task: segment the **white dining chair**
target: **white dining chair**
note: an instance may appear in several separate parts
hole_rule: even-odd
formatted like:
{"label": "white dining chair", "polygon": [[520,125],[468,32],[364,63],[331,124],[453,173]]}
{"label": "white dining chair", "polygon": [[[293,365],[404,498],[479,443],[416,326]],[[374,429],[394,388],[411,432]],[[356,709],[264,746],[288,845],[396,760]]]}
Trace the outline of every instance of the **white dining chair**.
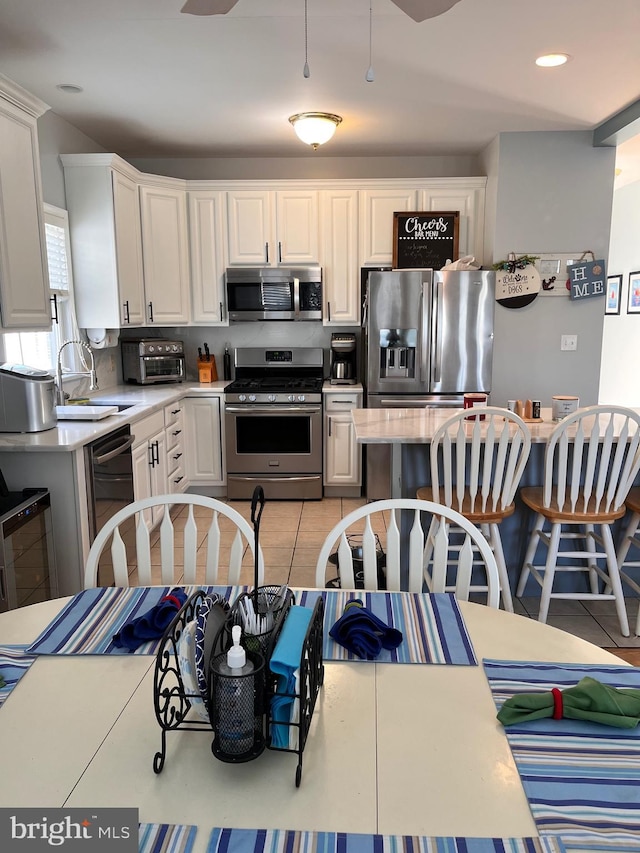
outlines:
{"label": "white dining chair", "polygon": [[[385,557],[385,585],[387,590],[396,591],[403,589],[412,592],[438,592],[453,591],[458,599],[468,600],[471,592],[478,591],[471,582],[474,565],[474,550],[479,553],[484,563],[484,575],[482,589],[486,594],[486,603],[494,608],[499,606],[500,583],[495,559],[492,551],[482,532],[455,510],[435,502],[404,498],[371,502],[349,513],[327,534],[317,561],[315,582],[317,587],[325,587],[329,559],[335,551],[342,588],[355,589],[353,541],[350,536],[357,535],[359,544],[357,561],[362,563],[364,589],[375,590],[379,588],[379,559],[381,546]],[[451,526],[463,531],[465,539],[460,548],[460,555],[453,582],[448,579],[449,530]],[[404,552],[402,539],[406,539],[407,569],[407,581],[402,583],[401,556]],[[427,537],[431,538],[432,558],[425,569],[423,560]],[[402,526],[401,513],[407,513],[406,533]]]}
{"label": "white dining chair", "polygon": [[[515,496],[530,453],[531,435],[527,424],[515,413],[499,407],[474,407],[454,414],[435,430],[430,447],[431,485],[419,488],[416,494],[418,499],[430,499],[455,509],[484,533],[494,553],[499,573],[502,602],[505,610],[513,613],[513,604],[508,574],[500,534],[499,524],[515,511]],[[455,549],[449,557],[455,560]],[[428,550],[425,559],[429,558]]]}
{"label": "white dining chair", "polygon": [[[532,576],[542,588],[538,620],[546,623],[551,599],[597,600],[614,599],[622,636],[629,636],[629,626],[611,527],[614,522],[625,515],[625,500],[640,468],[640,415],[629,409],[617,406],[591,406],[564,418],[553,431],[546,446],[543,487],[524,487],[520,493],[523,501],[536,515],[516,592],[517,597],[523,596],[528,578]],[[587,573],[588,591],[553,591],[556,572]],[[546,558],[535,563],[538,545],[546,549]]]}
{"label": "white dining chair", "polygon": [[[168,494],[141,499],[130,504],[111,517],[97,535],[90,549],[85,568],[84,583],[85,589],[99,586],[98,569],[102,555],[109,549],[115,586],[128,587],[132,568],[137,569],[137,585],[152,585],[152,541],[157,535],[156,530],[149,531],[143,512],[153,507],[163,507],[163,517],[157,529],[161,571],[160,584],[169,585],[179,582],[187,584],[204,583],[208,585],[223,583],[238,584],[246,549],[255,561],[255,535],[252,526],[234,508],[213,498],[189,494]],[[203,548],[205,553],[204,577],[196,582],[196,561],[199,548]],[[258,582],[262,584],[264,577],[264,561],[262,551],[258,546]],[[188,507],[186,519],[170,511],[179,507]],[[123,527],[128,525],[129,535],[123,534]]]}
{"label": "white dining chair", "polygon": [[[630,515],[624,527],[624,531],[616,555],[622,581],[629,586],[640,596],[640,584],[637,578],[629,574],[630,569],[640,567],[640,560],[637,555],[640,548],[640,487],[634,487],[629,492],[625,501],[625,509]],[[636,619],[635,634],[640,636],[640,603],[639,605]],[[635,559],[629,559],[629,552],[632,547],[636,548]]]}

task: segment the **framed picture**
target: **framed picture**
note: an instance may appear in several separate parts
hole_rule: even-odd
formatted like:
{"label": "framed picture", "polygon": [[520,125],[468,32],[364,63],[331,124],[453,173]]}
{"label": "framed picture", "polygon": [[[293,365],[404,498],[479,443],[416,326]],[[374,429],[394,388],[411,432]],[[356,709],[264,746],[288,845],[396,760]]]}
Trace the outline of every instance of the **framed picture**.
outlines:
{"label": "framed picture", "polygon": [[627,309],[627,314],[640,313],[640,271],[638,271],[629,273],[628,299]]}
{"label": "framed picture", "polygon": [[421,212],[393,212],[393,248],[392,265],[394,269],[423,268],[441,269],[449,261],[458,260],[459,222],[461,214],[457,211],[436,212],[432,211]]}
{"label": "framed picture", "polygon": [[620,314],[620,300],[622,281],[622,275],[613,275],[607,277],[607,290],[606,297],[605,314]]}

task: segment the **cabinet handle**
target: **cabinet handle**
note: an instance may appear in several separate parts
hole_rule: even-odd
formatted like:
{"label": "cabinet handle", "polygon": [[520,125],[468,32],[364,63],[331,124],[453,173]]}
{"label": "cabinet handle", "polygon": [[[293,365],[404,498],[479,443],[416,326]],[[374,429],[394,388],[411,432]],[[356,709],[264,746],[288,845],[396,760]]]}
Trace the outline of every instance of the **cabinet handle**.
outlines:
{"label": "cabinet handle", "polygon": [[331,437],[332,433],[332,421],[330,417],[328,420],[328,436]]}
{"label": "cabinet handle", "polygon": [[130,323],[129,301],[127,300],[123,303],[124,315],[124,322],[126,323]]}
{"label": "cabinet handle", "polygon": [[58,312],[57,295],[55,292],[50,298],[52,305],[52,314],[51,318],[54,323],[58,324],[59,322]]}
{"label": "cabinet handle", "polygon": [[178,436],[182,431],[183,430],[177,430],[172,433],[174,436]]}
{"label": "cabinet handle", "polygon": [[183,476],[179,476],[178,478],[174,478],[174,483],[178,484],[179,483],[180,483],[183,478]]}
{"label": "cabinet handle", "polygon": [[152,322],[153,322],[153,309],[152,302],[151,300],[148,304],[149,310],[149,321]]}
{"label": "cabinet handle", "polygon": [[221,301],[219,304],[219,309],[220,321],[224,320],[223,319],[223,304]]}
{"label": "cabinet handle", "polygon": [[176,454],[173,457],[174,460],[178,460],[183,454],[180,452]]}
{"label": "cabinet handle", "polygon": [[151,458],[149,463],[151,467],[155,467],[159,462],[159,441],[156,440],[149,445],[150,454]]}
{"label": "cabinet handle", "polygon": [[282,261],[282,245],[280,241],[278,243],[278,262],[281,263]]}
{"label": "cabinet handle", "polygon": [[178,409],[172,410],[171,413],[173,415],[178,414],[181,410],[179,407]]}
{"label": "cabinet handle", "polygon": [[265,254],[266,262],[268,265],[269,261],[269,245],[267,241],[265,244]]}
{"label": "cabinet handle", "polygon": [[331,313],[330,302],[327,302],[327,321],[330,322],[331,320]]}

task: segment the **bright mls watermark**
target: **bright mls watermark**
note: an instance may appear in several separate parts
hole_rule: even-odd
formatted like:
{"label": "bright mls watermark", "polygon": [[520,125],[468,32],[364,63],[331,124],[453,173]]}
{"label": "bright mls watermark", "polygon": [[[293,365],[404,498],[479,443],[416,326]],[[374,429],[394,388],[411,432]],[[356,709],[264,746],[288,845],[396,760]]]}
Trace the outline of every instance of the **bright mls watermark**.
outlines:
{"label": "bright mls watermark", "polygon": [[93,853],[138,853],[138,810],[134,808],[102,808],[98,809],[34,808],[0,808],[0,849],[18,853],[40,853],[46,851],[59,850],[74,853]]}

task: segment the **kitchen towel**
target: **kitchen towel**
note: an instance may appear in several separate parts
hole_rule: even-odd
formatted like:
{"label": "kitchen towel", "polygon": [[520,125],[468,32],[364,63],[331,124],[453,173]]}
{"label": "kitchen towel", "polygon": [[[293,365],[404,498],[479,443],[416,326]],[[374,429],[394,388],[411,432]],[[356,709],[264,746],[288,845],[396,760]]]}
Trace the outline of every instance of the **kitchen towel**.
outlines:
{"label": "kitchen towel", "polygon": [[470,638],[455,596],[450,593],[373,592],[338,590],[307,590],[296,594],[297,603],[307,607],[313,607],[318,597],[322,596],[325,602],[323,656],[324,660],[339,660],[360,661],[357,656],[336,642],[329,634],[330,629],[342,614],[348,601],[358,599],[385,624],[400,631],[403,636],[403,643],[395,649],[382,649],[377,662],[429,664],[478,665]]}
{"label": "kitchen towel", "polygon": [[191,825],[180,825],[145,823],[139,823],[139,853],[190,853],[193,847],[198,827]]}
{"label": "kitchen towel", "polygon": [[566,849],[560,839],[551,837],[539,838],[480,838],[370,835],[356,833],[279,830],[214,828],[210,836],[206,853],[289,853],[303,851],[310,853],[564,853]]}
{"label": "kitchen towel", "polygon": [[296,694],[296,674],[300,667],[303,643],[313,614],[312,608],[293,605],[289,610],[269,663],[270,670],[277,676],[276,692],[271,699],[271,712],[272,722],[271,729],[272,745],[277,748],[288,748],[291,741],[289,722],[300,722],[292,718],[293,707]]}
{"label": "kitchen towel", "polygon": [[[120,588],[110,587],[84,590],[73,597],[26,651],[31,654],[130,654],[129,650],[115,645],[113,638],[127,621],[140,616],[156,605],[170,590],[169,586]],[[183,586],[187,597],[200,588],[206,593],[217,593],[231,602],[247,587],[233,586]],[[140,645],[131,653],[152,655],[156,653],[161,639],[154,639]]]}
{"label": "kitchen towel", "polygon": [[[568,849],[575,847],[586,850],[640,851],[640,740],[637,729],[613,728],[589,721],[565,719],[543,719],[507,727],[505,731],[538,831],[561,836]],[[640,670],[626,666],[592,665],[484,660],[483,664],[497,709],[510,697],[521,693],[548,692],[554,688],[564,689],[576,685],[585,675],[616,688],[640,689]]]}
{"label": "kitchen towel", "polygon": [[343,613],[330,629],[329,634],[334,640],[361,659],[372,660],[376,659],[383,649],[390,650],[395,649],[403,642],[402,632],[386,624],[373,613],[365,607],[361,599],[354,599],[348,602]]}
{"label": "kitchen towel", "polygon": [[174,587],[155,604],[142,614],[128,619],[113,636],[113,642],[116,647],[133,651],[141,645],[148,641],[161,638],[175,616],[187,599],[184,590]]}
{"label": "kitchen towel", "polygon": [[8,697],[13,689],[35,660],[35,656],[25,654],[26,645],[0,645],[0,673],[4,680],[4,684],[0,690],[0,708]]}

